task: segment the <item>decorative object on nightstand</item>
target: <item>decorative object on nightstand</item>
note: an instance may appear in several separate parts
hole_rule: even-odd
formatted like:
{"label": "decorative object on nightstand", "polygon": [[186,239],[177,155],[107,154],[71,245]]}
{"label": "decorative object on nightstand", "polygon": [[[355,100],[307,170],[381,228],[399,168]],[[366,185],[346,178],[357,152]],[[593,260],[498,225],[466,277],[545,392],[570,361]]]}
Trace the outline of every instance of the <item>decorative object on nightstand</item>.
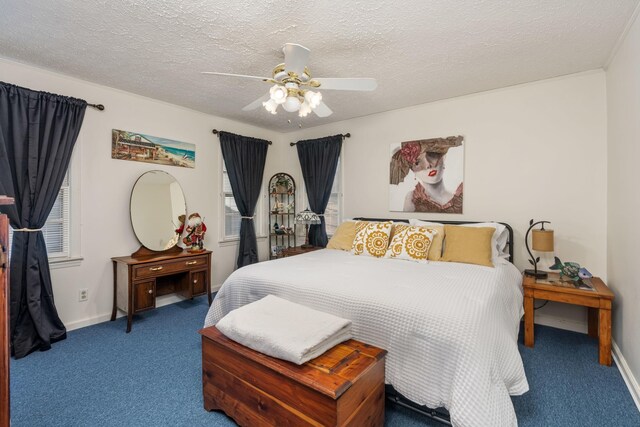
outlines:
{"label": "decorative object on nightstand", "polygon": [[573,262],[569,262],[563,263],[558,257],[554,257],[555,264],[549,268],[552,270],[559,270],[560,278],[566,277],[572,281],[576,281],[580,279],[579,273],[581,269],[580,264]]}
{"label": "decorative object on nightstand", "polygon": [[[536,251],[545,252],[554,252],[554,234],[553,230],[545,229],[544,226],[545,223],[550,224],[550,221],[541,221],[535,222],[531,218],[530,225],[525,236],[525,245],[530,257],[529,262],[533,265],[534,269],[527,269],[524,271],[525,275],[540,278],[547,278],[547,272],[538,271],[537,264],[541,259],[538,257],[534,257],[529,247],[528,240],[529,233],[532,232],[532,249]],[[533,228],[538,225],[542,225],[540,229],[535,229]]]}
{"label": "decorative object on nightstand", "polygon": [[296,187],[294,179],[288,174],[281,172],[275,174],[270,178],[268,186],[269,214],[269,245],[271,249],[270,255],[270,259],[281,258],[280,254],[283,249],[296,246],[295,224],[294,219],[296,211],[295,206],[295,199]]}
{"label": "decorative object on nightstand", "polygon": [[305,228],[305,244],[302,245],[301,248],[305,249],[313,247],[313,246],[309,244],[308,232],[310,224],[320,224],[321,222],[320,218],[317,214],[313,212],[308,209],[305,209],[297,214],[295,217],[295,222],[298,224],[304,224]]}

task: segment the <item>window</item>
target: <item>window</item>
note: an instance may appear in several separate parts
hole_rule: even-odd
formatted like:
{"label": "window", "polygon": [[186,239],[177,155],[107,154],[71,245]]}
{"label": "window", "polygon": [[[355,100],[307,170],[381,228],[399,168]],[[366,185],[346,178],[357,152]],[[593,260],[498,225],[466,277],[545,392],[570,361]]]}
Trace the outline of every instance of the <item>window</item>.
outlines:
{"label": "window", "polygon": [[59,258],[63,257],[68,258],[70,255],[70,190],[69,173],[67,172],[64,179],[57,198],[46,222],[42,230],[46,245],[49,258]]}
{"label": "window", "polygon": [[342,183],[341,162],[339,159],[329,201],[325,210],[326,233],[330,237],[334,234],[342,219]]}
{"label": "window", "polygon": [[[70,183],[69,172],[67,172],[55,202],[47,220],[42,228],[44,238],[49,259],[53,261],[59,260],[65,258],[70,258],[71,254],[70,248],[71,244],[70,231]],[[10,248],[14,231],[10,230],[9,243]]]}
{"label": "window", "polygon": [[224,227],[223,240],[229,240],[239,238],[241,217],[234,199],[232,190],[225,164],[223,160],[222,169],[222,192],[224,215]]}
{"label": "window", "polygon": [[[337,167],[331,191],[331,194],[324,214],[327,236],[330,238],[335,232],[342,220],[342,161],[340,156]],[[298,210],[306,209],[309,205],[305,186],[304,183],[301,187],[302,198],[307,202]],[[298,227],[300,231],[300,236],[304,239],[304,227]]]}
{"label": "window", "polygon": [[[223,211],[223,219],[222,241],[227,241],[239,239],[241,217],[236,204],[224,160],[222,160],[222,192],[221,192]],[[257,236],[263,238],[262,217],[262,195],[261,195],[256,206],[254,222]]]}

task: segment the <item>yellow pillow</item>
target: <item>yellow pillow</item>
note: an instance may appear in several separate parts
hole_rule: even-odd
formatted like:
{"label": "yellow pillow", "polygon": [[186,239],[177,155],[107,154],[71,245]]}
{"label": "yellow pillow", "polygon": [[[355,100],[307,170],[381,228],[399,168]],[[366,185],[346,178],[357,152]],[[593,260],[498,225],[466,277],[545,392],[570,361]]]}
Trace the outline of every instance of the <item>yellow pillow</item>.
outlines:
{"label": "yellow pillow", "polygon": [[469,227],[446,225],[444,226],[446,239],[444,246],[444,252],[441,261],[457,262],[482,265],[493,267],[492,258],[492,238],[495,228],[491,227]]}
{"label": "yellow pillow", "polygon": [[385,258],[403,259],[418,262],[427,262],[427,255],[429,253],[435,231],[427,227],[419,226],[413,226],[406,224],[402,224],[393,226],[394,232],[393,237],[385,255]]}
{"label": "yellow pillow", "polygon": [[372,222],[358,221],[356,224],[356,233],[352,247],[352,252],[356,255],[365,255],[380,258],[385,255],[389,242],[389,237],[392,226],[392,221],[380,222]]}
{"label": "yellow pillow", "polygon": [[356,221],[346,221],[341,224],[336,230],[334,234],[329,241],[326,248],[331,249],[335,249],[347,251],[351,251],[356,233]]}

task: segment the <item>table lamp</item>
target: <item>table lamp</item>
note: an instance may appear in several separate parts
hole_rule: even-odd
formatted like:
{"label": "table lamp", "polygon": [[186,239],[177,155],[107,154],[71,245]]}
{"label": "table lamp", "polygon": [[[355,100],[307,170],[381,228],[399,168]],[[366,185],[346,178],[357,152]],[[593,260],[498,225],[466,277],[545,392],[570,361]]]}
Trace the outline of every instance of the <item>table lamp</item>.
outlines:
{"label": "table lamp", "polygon": [[[531,218],[530,225],[525,236],[525,242],[526,248],[531,258],[529,262],[533,265],[534,269],[527,269],[524,271],[525,275],[532,276],[538,279],[544,279],[549,275],[545,272],[537,270],[537,264],[540,260],[540,257],[534,257],[528,245],[528,237],[530,232],[532,232],[532,249],[536,251],[545,252],[554,252],[554,234],[553,230],[545,229],[544,226],[545,223],[549,224],[549,221],[541,221],[535,222]],[[541,229],[533,229],[536,225],[541,225]]]}
{"label": "table lamp", "polygon": [[306,209],[296,214],[294,221],[298,224],[305,224],[305,244],[301,245],[303,249],[307,249],[313,247],[313,245],[309,245],[308,229],[310,224],[320,224],[321,222],[320,218],[317,214],[313,212],[308,209]]}

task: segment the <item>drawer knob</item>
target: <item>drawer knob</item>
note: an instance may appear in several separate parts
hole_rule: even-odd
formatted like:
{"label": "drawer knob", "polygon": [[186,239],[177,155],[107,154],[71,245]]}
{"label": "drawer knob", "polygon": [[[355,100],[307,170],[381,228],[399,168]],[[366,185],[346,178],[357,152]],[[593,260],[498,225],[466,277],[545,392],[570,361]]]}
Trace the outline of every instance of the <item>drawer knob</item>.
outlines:
{"label": "drawer knob", "polygon": [[197,284],[198,282],[198,280],[196,279],[192,281],[194,282],[192,283]]}
{"label": "drawer knob", "polygon": [[152,271],[159,271],[163,269],[163,266],[159,266],[157,267],[150,267],[149,270]]}
{"label": "drawer knob", "polygon": [[148,292],[150,294],[154,293],[153,292],[152,289],[149,289]]}
{"label": "drawer knob", "polygon": [[193,265],[197,264],[197,261],[190,261],[186,262],[186,265]]}

